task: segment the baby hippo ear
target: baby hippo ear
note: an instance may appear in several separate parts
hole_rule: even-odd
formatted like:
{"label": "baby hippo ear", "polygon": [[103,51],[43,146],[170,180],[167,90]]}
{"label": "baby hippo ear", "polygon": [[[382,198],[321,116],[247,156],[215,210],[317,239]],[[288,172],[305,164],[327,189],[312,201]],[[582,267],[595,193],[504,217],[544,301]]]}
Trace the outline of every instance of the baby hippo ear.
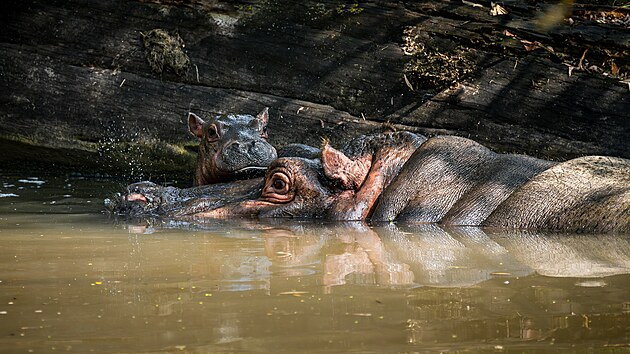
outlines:
{"label": "baby hippo ear", "polygon": [[269,109],[270,108],[266,107],[256,116],[257,119],[261,121],[262,126],[268,125],[267,124],[269,120],[269,116],[268,113]]}
{"label": "baby hippo ear", "polygon": [[195,114],[191,112],[189,112],[188,119],[188,123],[189,131],[194,135],[199,138],[203,138],[203,124],[205,123],[200,117]]}
{"label": "baby hippo ear", "polygon": [[361,158],[354,160],[350,159],[343,153],[331,147],[326,139],[321,151],[321,160],[325,176],[330,179],[337,181],[340,186],[346,190],[358,190],[363,183],[368,173],[371,166],[371,160],[367,158]]}

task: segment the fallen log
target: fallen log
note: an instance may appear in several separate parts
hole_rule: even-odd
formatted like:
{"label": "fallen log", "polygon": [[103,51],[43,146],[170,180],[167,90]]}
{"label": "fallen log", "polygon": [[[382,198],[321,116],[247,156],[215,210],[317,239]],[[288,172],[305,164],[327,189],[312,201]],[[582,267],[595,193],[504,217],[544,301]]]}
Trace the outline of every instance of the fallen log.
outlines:
{"label": "fallen log", "polygon": [[[3,149],[0,161],[5,166],[29,164],[52,165],[138,177],[192,176],[196,140],[187,133],[185,119],[189,110],[205,116],[230,112],[256,113],[264,106],[271,107],[270,141],[278,146],[294,142],[319,145],[323,136],[336,145],[355,135],[391,127],[430,135],[453,134],[468,137],[501,152],[515,152],[561,160],[594,153],[630,158],[629,87],[622,82],[630,69],[628,24],[623,22],[597,22],[588,5],[574,5],[575,14],[544,30],[535,22],[548,11],[547,5],[505,1],[506,15],[491,16],[491,2],[424,1],[390,2],[305,1],[298,6],[289,1],[123,1],[118,3],[73,0],[64,2],[10,1],[2,3],[0,41],[0,144]],[[180,68],[152,65],[145,38],[155,28],[181,40],[183,54],[190,60]],[[612,19],[623,19],[623,8],[604,8]]]}

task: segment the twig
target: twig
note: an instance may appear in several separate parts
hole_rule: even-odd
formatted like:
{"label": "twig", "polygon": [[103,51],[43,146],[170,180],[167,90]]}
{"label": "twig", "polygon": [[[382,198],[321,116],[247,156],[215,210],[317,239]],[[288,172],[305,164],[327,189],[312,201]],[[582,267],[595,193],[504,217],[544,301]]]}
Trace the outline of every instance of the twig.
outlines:
{"label": "twig", "polygon": [[483,5],[471,2],[471,1],[462,0],[462,3],[466,5],[474,7],[478,7],[483,8]]}
{"label": "twig", "polygon": [[584,51],[582,56],[579,62],[578,67],[580,70],[584,70],[583,63],[584,60],[589,48],[586,48]]}
{"label": "twig", "polygon": [[414,89],[407,77],[406,74],[403,74],[404,80],[406,84],[412,92],[413,90],[414,92]]}

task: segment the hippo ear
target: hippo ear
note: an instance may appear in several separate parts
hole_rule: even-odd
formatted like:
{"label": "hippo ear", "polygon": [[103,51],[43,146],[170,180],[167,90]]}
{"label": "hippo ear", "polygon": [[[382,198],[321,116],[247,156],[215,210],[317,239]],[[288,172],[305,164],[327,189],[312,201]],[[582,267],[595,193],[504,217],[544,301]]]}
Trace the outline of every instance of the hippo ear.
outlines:
{"label": "hippo ear", "polygon": [[189,112],[188,119],[188,123],[189,131],[194,135],[199,138],[202,138],[203,134],[203,124],[205,123],[200,117],[195,114],[191,112]]}
{"label": "hippo ear", "polygon": [[262,122],[262,126],[266,126],[269,120],[269,116],[268,113],[269,109],[270,108],[266,107],[255,117]]}
{"label": "hippo ear", "polygon": [[356,160],[349,159],[344,153],[333,148],[325,141],[321,151],[321,161],[326,177],[337,182],[343,189],[350,190],[358,190],[363,183],[371,167],[371,163],[370,159],[366,159],[360,158]]}

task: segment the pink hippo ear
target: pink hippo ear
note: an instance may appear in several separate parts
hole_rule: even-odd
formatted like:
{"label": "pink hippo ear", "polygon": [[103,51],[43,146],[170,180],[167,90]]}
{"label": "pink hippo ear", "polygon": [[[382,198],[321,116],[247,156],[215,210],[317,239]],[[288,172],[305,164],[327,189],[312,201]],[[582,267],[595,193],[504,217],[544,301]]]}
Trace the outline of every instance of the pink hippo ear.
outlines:
{"label": "pink hippo ear", "polygon": [[189,112],[188,119],[188,123],[189,131],[194,135],[199,138],[203,138],[203,124],[205,123],[200,117],[195,114],[191,112]]}
{"label": "pink hippo ear", "polygon": [[355,160],[349,158],[343,153],[331,147],[325,139],[321,152],[321,160],[324,172],[327,178],[337,181],[343,189],[350,190],[357,190],[360,188],[367,176],[371,166],[371,159],[368,157],[361,157]]}
{"label": "pink hippo ear", "polygon": [[266,107],[256,116],[257,119],[261,121],[261,126],[266,126],[269,120],[269,116],[268,113],[269,109],[270,108]]}

